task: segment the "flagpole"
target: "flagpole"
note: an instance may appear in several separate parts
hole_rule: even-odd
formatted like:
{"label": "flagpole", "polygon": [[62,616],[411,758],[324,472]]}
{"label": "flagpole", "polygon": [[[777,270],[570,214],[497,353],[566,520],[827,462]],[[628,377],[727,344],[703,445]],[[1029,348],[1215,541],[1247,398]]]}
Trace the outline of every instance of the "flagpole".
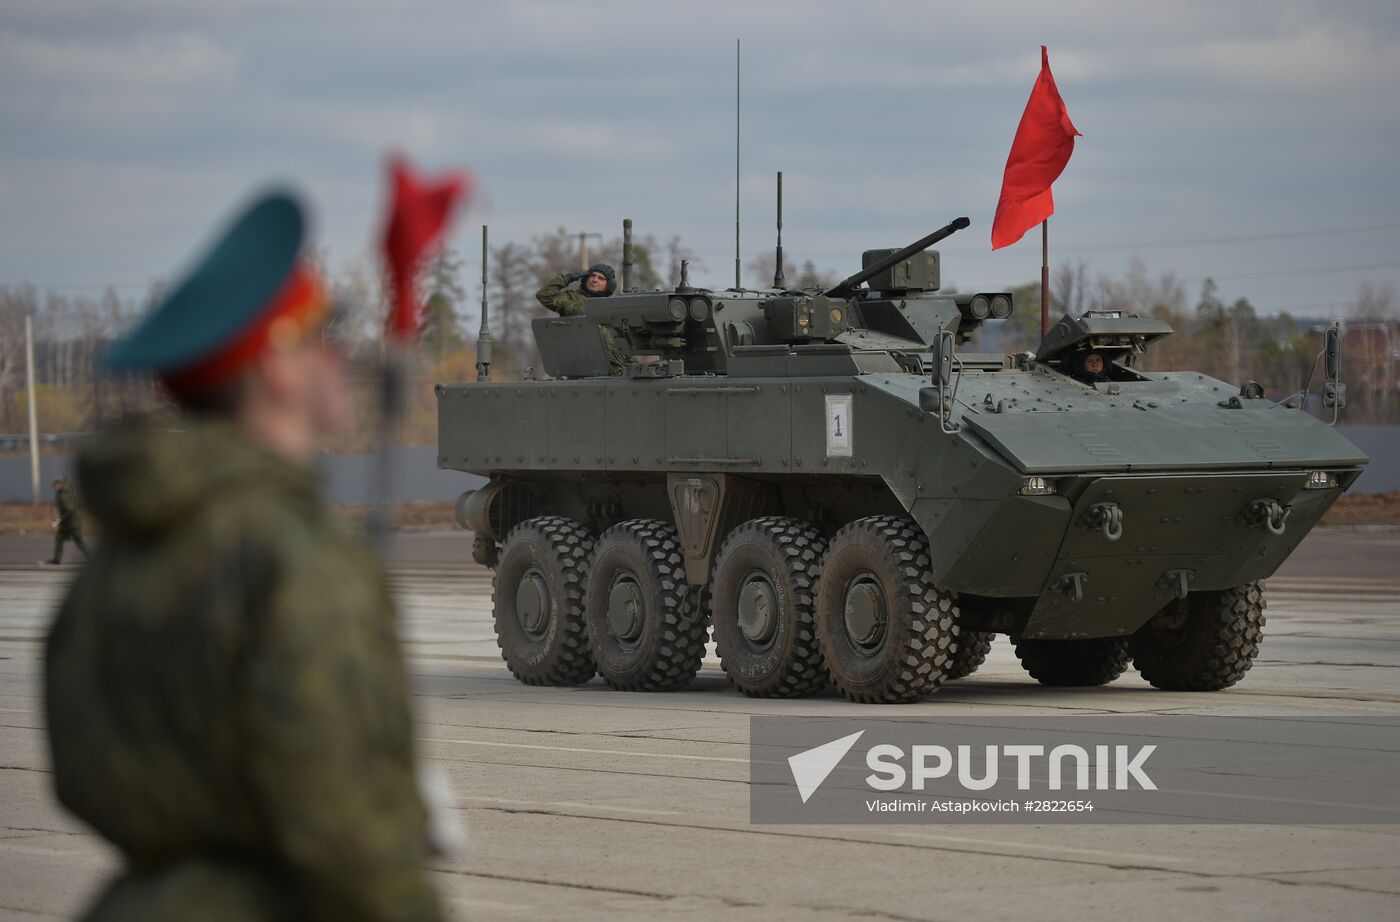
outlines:
{"label": "flagpole", "polygon": [[1048,333],[1050,325],[1049,312],[1049,276],[1048,253],[1048,217],[1042,221],[1042,256],[1041,279],[1041,335],[1043,340]]}

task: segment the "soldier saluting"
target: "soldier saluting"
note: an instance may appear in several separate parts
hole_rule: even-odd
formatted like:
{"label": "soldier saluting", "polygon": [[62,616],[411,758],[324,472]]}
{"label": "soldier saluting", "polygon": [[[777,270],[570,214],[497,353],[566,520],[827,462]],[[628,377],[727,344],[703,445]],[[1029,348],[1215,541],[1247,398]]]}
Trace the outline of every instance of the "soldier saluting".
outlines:
{"label": "soldier saluting", "polygon": [[[585,270],[554,275],[536,294],[537,300],[547,309],[561,316],[578,316],[586,313],[588,299],[612,296],[616,289],[616,275],[612,266],[599,262]],[[611,373],[615,375],[621,374],[625,365],[625,361],[609,330],[599,327],[606,350]],[[569,287],[578,282],[577,289]]]}
{"label": "soldier saluting", "polygon": [[236,220],[181,283],[107,357],[111,369],[153,372],[186,418],[180,431],[123,427],[85,445],[76,463],[79,483],[105,538],[66,596],[46,644],[45,705],[58,799],[119,848],[126,864],[87,916],[96,919],[439,919],[439,903],[425,876],[425,808],[417,786],[412,726],[394,615],[382,571],[368,553],[340,531],[323,503],[309,464],[318,442],[350,419],[346,359],[326,334],[331,315],[321,283],[306,257],[304,211],[291,194],[264,195]]}

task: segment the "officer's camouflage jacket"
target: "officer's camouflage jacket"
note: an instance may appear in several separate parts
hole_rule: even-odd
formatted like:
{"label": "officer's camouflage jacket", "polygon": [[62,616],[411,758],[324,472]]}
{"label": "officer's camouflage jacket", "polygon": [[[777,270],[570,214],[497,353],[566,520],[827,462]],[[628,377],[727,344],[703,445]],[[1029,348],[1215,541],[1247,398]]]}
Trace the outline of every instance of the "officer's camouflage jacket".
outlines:
{"label": "officer's camouflage jacket", "polygon": [[57,796],[65,805],[118,847],[128,866],[100,899],[90,918],[261,918],[434,920],[439,906],[425,876],[425,811],[416,785],[412,729],[394,617],[382,573],[372,558],[340,531],[320,502],[312,474],[256,448],[229,428],[210,424],[179,432],[122,431],[98,439],[79,457],[79,486],[107,538],[71,587],[49,636],[46,653],[45,698]]}

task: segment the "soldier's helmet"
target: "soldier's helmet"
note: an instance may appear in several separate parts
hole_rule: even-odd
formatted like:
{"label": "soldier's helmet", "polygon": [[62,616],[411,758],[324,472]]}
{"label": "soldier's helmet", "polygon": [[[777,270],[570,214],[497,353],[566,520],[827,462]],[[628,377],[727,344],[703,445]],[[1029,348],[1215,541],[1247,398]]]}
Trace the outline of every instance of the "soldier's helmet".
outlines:
{"label": "soldier's helmet", "polygon": [[597,263],[590,266],[587,271],[590,274],[595,272],[605,277],[606,285],[603,291],[594,293],[588,290],[586,286],[580,286],[583,294],[588,297],[606,297],[616,292],[617,285],[616,274],[613,266],[603,263]]}

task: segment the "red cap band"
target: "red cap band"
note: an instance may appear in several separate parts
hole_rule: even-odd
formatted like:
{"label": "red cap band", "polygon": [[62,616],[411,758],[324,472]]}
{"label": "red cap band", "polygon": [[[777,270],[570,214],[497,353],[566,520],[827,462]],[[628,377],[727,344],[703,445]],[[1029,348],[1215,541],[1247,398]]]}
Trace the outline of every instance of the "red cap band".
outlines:
{"label": "red cap band", "polygon": [[208,393],[229,382],[268,350],[287,348],[299,341],[307,329],[324,314],[327,304],[321,284],[315,273],[303,264],[298,263],[280,290],[246,330],[223,347],[194,365],[162,376],[161,382],[175,397]]}

